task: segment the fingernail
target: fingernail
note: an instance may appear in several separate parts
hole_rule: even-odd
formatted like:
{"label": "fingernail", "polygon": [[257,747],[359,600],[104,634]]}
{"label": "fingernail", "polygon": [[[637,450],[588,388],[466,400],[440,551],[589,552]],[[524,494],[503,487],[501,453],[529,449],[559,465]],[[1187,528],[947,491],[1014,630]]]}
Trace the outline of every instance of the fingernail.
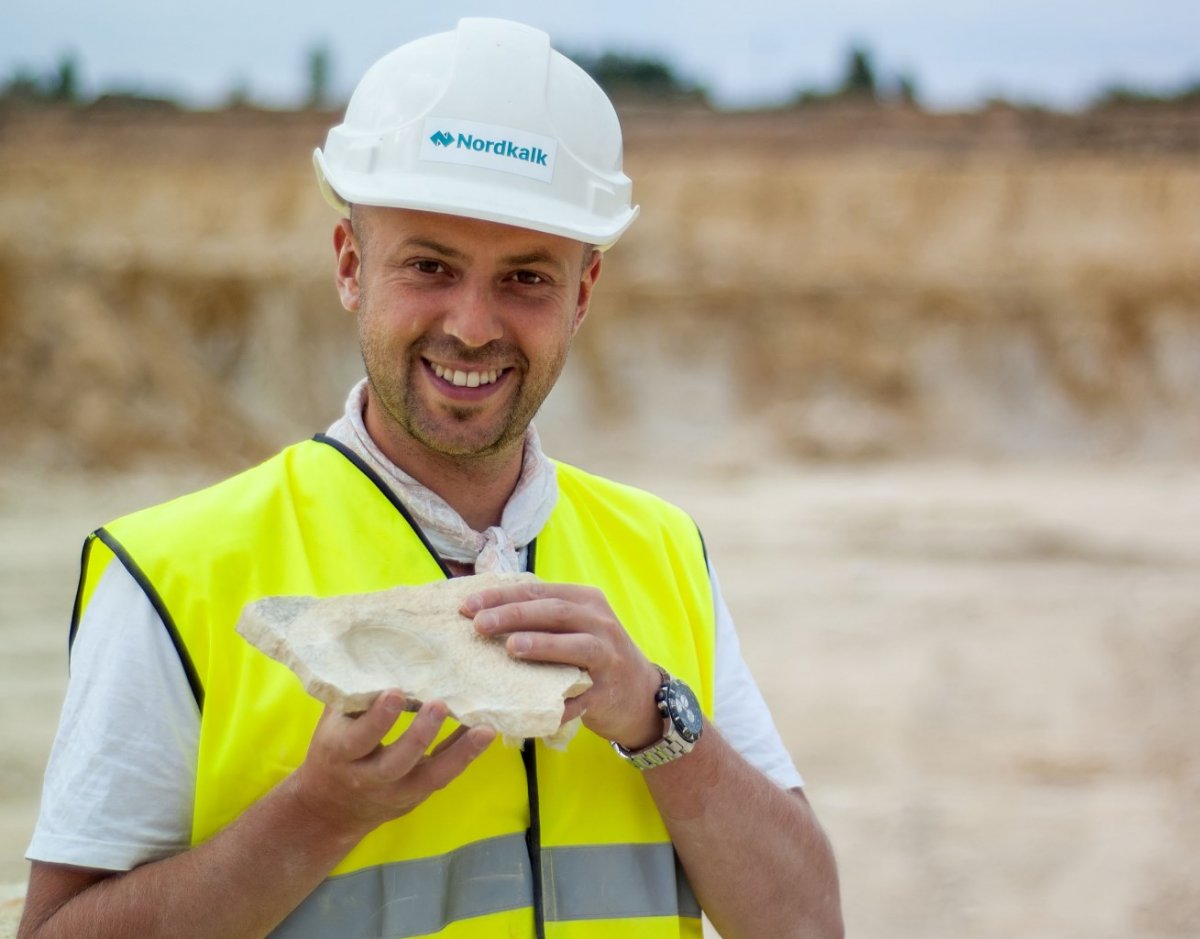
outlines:
{"label": "fingernail", "polygon": [[477,752],[482,752],[489,746],[496,736],[495,732],[486,727],[475,727],[471,731],[474,747]]}
{"label": "fingernail", "polygon": [[498,625],[498,617],[492,612],[489,611],[476,614],[474,620],[475,625],[477,629],[485,630],[490,630],[494,628]]}
{"label": "fingernail", "polygon": [[522,634],[518,634],[511,637],[509,641],[509,648],[511,652],[518,654],[525,654],[529,652],[532,646],[532,641],[529,636]]}
{"label": "fingernail", "polygon": [[392,713],[398,713],[402,711],[404,706],[404,700],[403,696],[395,693],[386,694],[383,702],[385,711]]}
{"label": "fingernail", "polygon": [[471,595],[464,600],[460,609],[463,613],[469,616],[473,616],[482,608],[482,604],[478,595]]}

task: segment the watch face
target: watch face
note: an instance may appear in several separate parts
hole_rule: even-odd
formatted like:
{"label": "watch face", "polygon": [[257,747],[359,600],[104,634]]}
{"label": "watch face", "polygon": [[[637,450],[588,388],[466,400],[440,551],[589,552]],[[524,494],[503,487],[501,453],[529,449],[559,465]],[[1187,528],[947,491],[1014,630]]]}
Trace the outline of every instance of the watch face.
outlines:
{"label": "watch face", "polygon": [[681,736],[688,742],[693,742],[699,737],[702,726],[702,713],[698,702],[694,694],[686,684],[674,680],[669,683],[666,699],[668,712],[675,727]]}

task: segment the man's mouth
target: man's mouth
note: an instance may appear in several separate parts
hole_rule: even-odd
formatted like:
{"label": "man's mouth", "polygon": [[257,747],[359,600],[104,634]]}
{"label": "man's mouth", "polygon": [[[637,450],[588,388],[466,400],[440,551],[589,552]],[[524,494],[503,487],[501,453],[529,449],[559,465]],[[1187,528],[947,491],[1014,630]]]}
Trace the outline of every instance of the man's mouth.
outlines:
{"label": "man's mouth", "polygon": [[468,371],[448,368],[431,361],[430,366],[437,377],[458,387],[468,387],[472,388],[494,383],[503,375],[506,369],[493,369],[478,371]]}

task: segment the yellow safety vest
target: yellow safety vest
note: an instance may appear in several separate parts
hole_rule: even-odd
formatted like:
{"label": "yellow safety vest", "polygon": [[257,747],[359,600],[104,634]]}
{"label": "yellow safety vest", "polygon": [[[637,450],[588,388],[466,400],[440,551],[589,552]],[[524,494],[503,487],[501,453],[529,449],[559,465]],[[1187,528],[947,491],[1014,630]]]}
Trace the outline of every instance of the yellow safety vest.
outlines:
{"label": "yellow safety vest", "polygon": [[[88,538],[73,632],[105,568],[116,558],[137,579],[169,630],[202,711],[192,841],[197,844],[222,829],[300,764],[322,709],[288,669],[253,648],[233,630],[243,605],[264,596],[295,594],[329,596],[432,581],[449,573],[389,489],[359,459],[326,437],[292,446],[268,461],[211,488],[120,519]],[[583,728],[562,752],[528,740],[522,749],[492,745],[463,775],[403,818],[384,824],[367,836],[273,934],[282,937],[550,937],[554,939],[700,936],[700,912],[640,773],[615,755],[606,741]],[[687,682],[712,716],[714,633],[712,597],[702,542],[692,521],[679,510],[646,493],[556,463],[560,498],[531,551],[530,568],[545,580],[601,587],[619,619],[647,656]]]}

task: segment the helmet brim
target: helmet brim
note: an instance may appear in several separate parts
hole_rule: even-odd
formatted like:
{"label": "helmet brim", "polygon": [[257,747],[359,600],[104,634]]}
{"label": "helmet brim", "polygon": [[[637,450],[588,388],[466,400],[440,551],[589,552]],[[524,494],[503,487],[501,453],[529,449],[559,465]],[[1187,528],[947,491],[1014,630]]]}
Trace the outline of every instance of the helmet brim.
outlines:
{"label": "helmet brim", "polygon": [[505,200],[496,187],[459,178],[450,180],[431,174],[412,174],[405,178],[391,180],[386,196],[380,194],[378,180],[369,174],[342,170],[334,177],[318,147],[313,153],[314,166],[323,196],[334,209],[345,215],[353,204],[434,212],[525,228],[582,242],[604,250],[612,246],[634,221],[639,212],[639,206],[631,206],[617,217],[590,215],[551,198],[513,192],[513,198]]}

